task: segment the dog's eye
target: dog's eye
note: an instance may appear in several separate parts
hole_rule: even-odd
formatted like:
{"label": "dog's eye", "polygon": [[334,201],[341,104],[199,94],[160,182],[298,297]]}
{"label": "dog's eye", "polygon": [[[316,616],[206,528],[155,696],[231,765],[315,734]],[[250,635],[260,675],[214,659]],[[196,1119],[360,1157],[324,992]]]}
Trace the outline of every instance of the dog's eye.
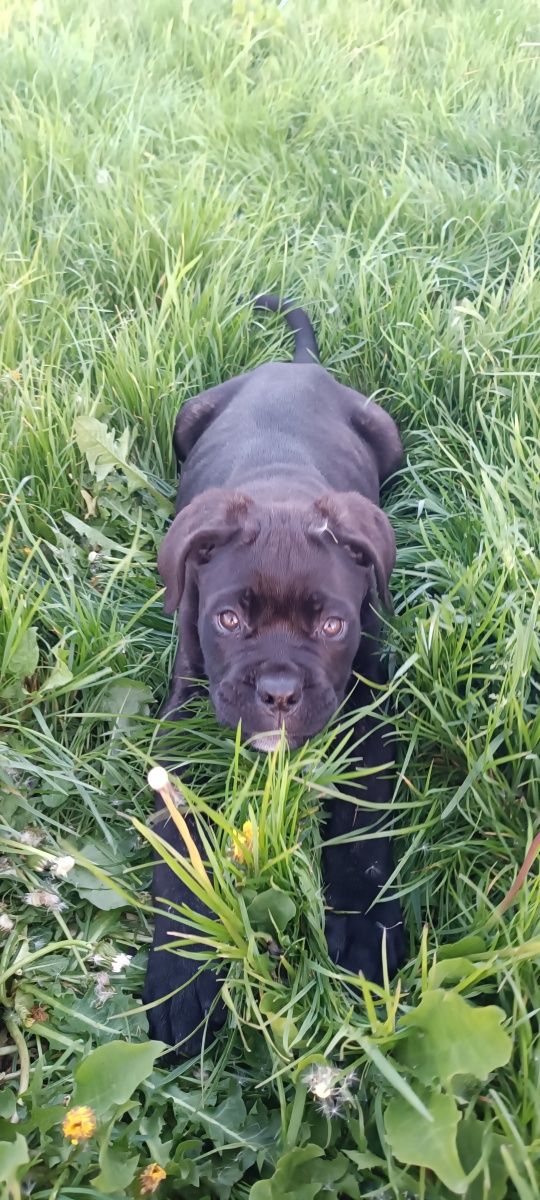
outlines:
{"label": "dog's eye", "polygon": [[239,628],[240,622],[238,617],[233,610],[224,610],[217,615],[217,625],[223,630],[227,632],[234,632]]}
{"label": "dog's eye", "polygon": [[322,632],[325,637],[335,637],[342,633],[346,624],[342,619],[335,617],[329,617],[324,623],[322,627]]}

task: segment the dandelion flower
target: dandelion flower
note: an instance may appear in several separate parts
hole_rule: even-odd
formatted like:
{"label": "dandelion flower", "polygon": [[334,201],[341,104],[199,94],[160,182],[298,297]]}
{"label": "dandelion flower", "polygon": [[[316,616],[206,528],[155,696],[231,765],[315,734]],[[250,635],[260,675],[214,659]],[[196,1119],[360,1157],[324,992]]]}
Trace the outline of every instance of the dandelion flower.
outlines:
{"label": "dandelion flower", "polygon": [[0,932],[5,933],[11,932],[14,926],[14,922],[12,918],[6,913],[0,913]]}
{"label": "dandelion flower", "polygon": [[32,827],[28,827],[19,834],[19,838],[20,842],[33,848],[38,847],[43,840],[44,834],[38,829]]}
{"label": "dandelion flower", "polygon": [[69,1110],[64,1118],[62,1125],[64,1136],[69,1139],[72,1145],[77,1145],[81,1141],[89,1140],[93,1135],[96,1129],[96,1117],[94,1111],[88,1106],[78,1106]]}
{"label": "dandelion flower", "polygon": [[31,1027],[35,1022],[46,1023],[49,1019],[49,1014],[47,1009],[42,1005],[38,1003],[35,1003],[30,1010],[26,1019],[25,1023],[27,1027]]}
{"label": "dandelion flower", "polygon": [[43,889],[37,889],[27,893],[24,898],[26,903],[33,907],[40,908],[44,908],[56,911],[62,910],[66,905],[57,894]]}
{"label": "dandelion flower", "polygon": [[65,878],[75,865],[75,861],[73,857],[69,855],[65,855],[55,860],[51,868],[52,874],[59,878]]}
{"label": "dandelion flower", "polygon": [[251,820],[243,822],[242,831],[234,831],[233,836],[232,857],[235,862],[242,863],[245,861],[245,851],[252,852],[253,846],[253,826]]}
{"label": "dandelion flower", "polygon": [[96,979],[95,992],[98,1003],[102,1004],[114,994],[114,988],[110,986],[109,976],[108,973],[103,971],[98,973]]}
{"label": "dandelion flower", "polygon": [[118,974],[125,970],[131,964],[131,957],[127,954],[119,951],[113,958],[111,962],[111,970],[113,974]]}
{"label": "dandelion flower", "polygon": [[319,1065],[317,1064],[313,1066],[305,1077],[304,1081],[312,1095],[320,1101],[327,1101],[331,1099],[335,1096],[339,1074],[334,1068],[328,1065]]}
{"label": "dandelion flower", "polygon": [[161,1181],[166,1178],[166,1173],[164,1169],[156,1163],[152,1163],[142,1171],[139,1177],[140,1191],[142,1195],[146,1195],[153,1194],[157,1189]]}

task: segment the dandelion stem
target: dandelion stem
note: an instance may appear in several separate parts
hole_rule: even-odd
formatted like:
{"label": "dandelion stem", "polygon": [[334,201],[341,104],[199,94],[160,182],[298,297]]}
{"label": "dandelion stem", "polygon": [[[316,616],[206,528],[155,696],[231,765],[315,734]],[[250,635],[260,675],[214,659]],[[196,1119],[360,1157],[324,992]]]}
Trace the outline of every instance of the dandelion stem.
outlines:
{"label": "dandelion stem", "polygon": [[511,886],[501,902],[489,918],[486,925],[489,927],[497,921],[511,905],[522,887],[524,882],[536,856],[540,849],[540,832],[534,838],[527,850],[524,860]]}
{"label": "dandelion stem", "polygon": [[18,1095],[20,1096],[25,1093],[29,1086],[30,1066],[30,1060],[25,1038],[19,1026],[14,1018],[8,1017],[5,1021],[6,1027],[16,1046],[19,1057],[20,1067],[20,1072],[18,1088]]}

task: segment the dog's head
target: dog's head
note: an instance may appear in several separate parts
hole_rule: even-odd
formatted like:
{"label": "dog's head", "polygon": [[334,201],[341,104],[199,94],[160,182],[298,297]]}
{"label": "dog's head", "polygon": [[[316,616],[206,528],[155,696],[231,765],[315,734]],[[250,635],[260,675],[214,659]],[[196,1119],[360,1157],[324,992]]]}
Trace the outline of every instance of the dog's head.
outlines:
{"label": "dog's head", "polygon": [[355,493],[333,493],[302,505],[288,500],[263,504],[230,489],[211,489],[197,497],[176,516],[161,545],[157,564],[166,587],[165,610],[179,610],[180,635],[189,676],[207,675],[211,697],[219,722],[234,728],[241,720],[243,733],[260,749],[271,749],[278,739],[283,725],[290,746],[296,747],[324,727],[343,699],[368,612],[378,596],[388,605],[388,583],[395,559],[395,539],[388,519],[375,504]]}

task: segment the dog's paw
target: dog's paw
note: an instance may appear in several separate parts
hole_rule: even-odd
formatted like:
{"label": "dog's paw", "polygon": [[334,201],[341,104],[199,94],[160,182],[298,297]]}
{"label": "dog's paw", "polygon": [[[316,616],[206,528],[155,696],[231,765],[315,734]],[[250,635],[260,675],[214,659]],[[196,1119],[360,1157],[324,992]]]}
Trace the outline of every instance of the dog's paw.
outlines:
{"label": "dog's paw", "polygon": [[341,968],[355,974],[362,973],[370,982],[383,983],[383,956],[386,956],[389,977],[393,976],[404,961],[406,945],[401,909],[397,902],[393,901],[378,906],[366,915],[329,912],[326,919],[325,930],[330,958]]}
{"label": "dog's paw", "polygon": [[174,1048],[175,1054],[185,1057],[191,1057],[199,1054],[203,1045],[209,1046],[225,1021],[226,1009],[220,996],[221,982],[211,970],[206,969],[196,976],[197,965],[172,953],[151,950],[144,992],[144,1003],[155,1005],[147,1011],[150,1038],[162,1041]]}

